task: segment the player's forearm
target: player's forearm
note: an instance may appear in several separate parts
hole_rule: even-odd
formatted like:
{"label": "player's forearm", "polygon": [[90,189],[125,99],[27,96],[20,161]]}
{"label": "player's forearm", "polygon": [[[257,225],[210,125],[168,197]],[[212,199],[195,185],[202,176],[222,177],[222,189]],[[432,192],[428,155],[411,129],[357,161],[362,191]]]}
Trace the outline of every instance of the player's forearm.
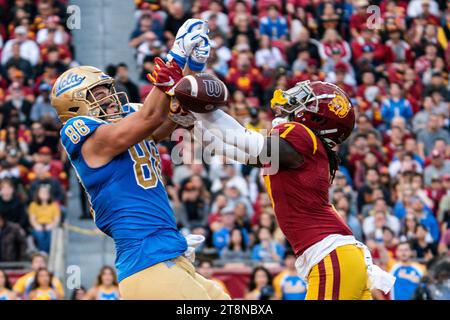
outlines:
{"label": "player's forearm", "polygon": [[261,134],[255,131],[251,131],[245,128],[229,115],[221,110],[217,110],[210,113],[195,113],[195,115],[202,123],[205,128],[210,131],[216,136],[222,139],[226,144],[234,146],[247,154],[251,157],[255,157],[259,156],[265,144],[265,137]]}
{"label": "player's forearm", "polygon": [[168,112],[169,102],[169,97],[163,92],[154,87],[151,91],[147,96],[144,102],[142,107],[139,111],[139,118],[146,123],[146,127],[149,135],[157,128],[161,125],[166,118]]}
{"label": "player's forearm", "polygon": [[211,131],[206,128],[201,121],[197,121],[195,125],[193,132],[196,140],[201,142],[207,153],[213,153],[219,156],[223,156],[231,160],[237,161],[241,163],[246,164],[249,162],[250,156],[245,152],[233,145],[228,144],[223,141],[222,136],[218,136],[214,135],[214,130]]}

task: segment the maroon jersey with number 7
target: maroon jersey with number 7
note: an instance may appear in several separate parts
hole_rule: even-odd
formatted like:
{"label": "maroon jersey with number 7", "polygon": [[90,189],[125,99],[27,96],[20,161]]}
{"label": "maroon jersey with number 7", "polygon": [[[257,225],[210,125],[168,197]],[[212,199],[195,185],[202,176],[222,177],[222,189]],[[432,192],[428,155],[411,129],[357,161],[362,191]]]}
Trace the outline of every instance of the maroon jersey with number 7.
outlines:
{"label": "maroon jersey with number 7", "polygon": [[280,168],[277,173],[270,175],[264,175],[264,180],[271,199],[279,226],[298,257],[308,248],[331,234],[352,235],[352,232],[334,208],[329,202],[329,192],[330,182],[329,163],[327,153],[323,144],[310,129],[300,123],[294,122],[287,122],[272,128],[271,135],[277,134],[291,144],[293,148],[303,156],[304,161],[298,168],[290,169]]}

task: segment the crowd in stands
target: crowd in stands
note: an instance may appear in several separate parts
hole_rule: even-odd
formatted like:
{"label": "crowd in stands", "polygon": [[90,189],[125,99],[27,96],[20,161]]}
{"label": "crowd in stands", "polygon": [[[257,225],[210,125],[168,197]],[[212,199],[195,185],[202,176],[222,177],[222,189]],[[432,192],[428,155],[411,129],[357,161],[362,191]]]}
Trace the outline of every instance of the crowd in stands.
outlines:
{"label": "crowd in stands", "polygon": [[[215,74],[227,84],[232,97],[227,111],[250,130],[269,130],[273,116],[269,107],[274,89],[287,89],[303,80],[320,80],[335,83],[348,93],[357,113],[356,128],[348,141],[339,147],[341,165],[330,190],[330,200],[357,237],[370,248],[375,263],[396,276],[397,280],[391,295],[373,292],[375,299],[450,299],[449,271],[450,217],[450,102],[450,1],[418,0],[407,1],[397,0],[317,0],[216,0],[166,1],[136,0],[135,25],[131,27],[129,45],[134,50],[138,69],[138,81],[133,82],[127,64],[111,65],[105,70],[117,80],[117,90],[127,92],[131,102],[141,102],[152,88],[145,75],[154,69],[153,59],[158,56],[165,57],[178,29],[187,18],[207,18],[213,45],[206,72]],[[74,63],[70,32],[64,27],[66,0],[0,1],[1,14],[0,36],[1,62],[0,87],[0,262],[28,259],[32,250],[49,251],[50,230],[64,219],[70,168],[58,142],[59,121],[49,102],[49,92],[56,77]],[[269,197],[261,181],[259,170],[213,157],[212,162],[192,161],[175,165],[170,157],[175,141],[164,141],[159,147],[163,172],[169,197],[183,233],[204,234],[207,240],[197,251],[199,273],[214,279],[214,267],[234,269],[251,266],[252,270],[245,299],[304,299],[307,285],[295,272],[295,258],[277,224]],[[74,291],[73,299],[118,298],[114,269],[102,268],[95,289]],[[62,297],[45,268],[33,269],[34,288],[27,297]],[[0,271],[0,296],[7,286],[5,274]],[[369,5],[376,5],[379,11],[368,11]],[[188,146],[194,155],[199,145]]]}

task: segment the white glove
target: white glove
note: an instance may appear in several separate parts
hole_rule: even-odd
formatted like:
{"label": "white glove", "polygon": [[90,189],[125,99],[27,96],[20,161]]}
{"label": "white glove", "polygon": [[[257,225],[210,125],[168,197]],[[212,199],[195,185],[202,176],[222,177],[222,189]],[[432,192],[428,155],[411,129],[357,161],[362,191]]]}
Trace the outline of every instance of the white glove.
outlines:
{"label": "white glove", "polygon": [[201,40],[193,49],[188,59],[188,65],[191,70],[196,71],[202,71],[205,69],[210,53],[211,47],[211,43],[206,33],[202,33],[200,36]]}
{"label": "white glove", "polygon": [[180,68],[184,68],[187,58],[191,53],[195,46],[199,44],[204,39],[200,38],[200,34],[208,34],[208,28],[207,21],[202,20],[198,19],[188,19],[180,28],[177,33],[175,39],[174,43],[167,57],[170,60],[174,59],[180,67]]}
{"label": "white glove", "polygon": [[201,235],[198,235],[190,234],[185,237],[187,242],[188,248],[183,255],[188,259],[193,263],[194,263],[195,259],[195,249],[205,241],[205,237]]}

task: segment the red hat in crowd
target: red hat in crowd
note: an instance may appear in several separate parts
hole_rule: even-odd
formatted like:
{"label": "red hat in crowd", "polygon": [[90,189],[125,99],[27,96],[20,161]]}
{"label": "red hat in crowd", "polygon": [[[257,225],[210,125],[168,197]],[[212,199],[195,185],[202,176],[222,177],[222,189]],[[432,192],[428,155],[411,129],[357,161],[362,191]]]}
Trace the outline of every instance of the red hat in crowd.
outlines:
{"label": "red hat in crowd", "polygon": [[338,61],[340,62],[337,62],[335,66],[335,70],[336,72],[340,71],[342,72],[346,72],[348,71],[348,67],[346,63],[342,61]]}

